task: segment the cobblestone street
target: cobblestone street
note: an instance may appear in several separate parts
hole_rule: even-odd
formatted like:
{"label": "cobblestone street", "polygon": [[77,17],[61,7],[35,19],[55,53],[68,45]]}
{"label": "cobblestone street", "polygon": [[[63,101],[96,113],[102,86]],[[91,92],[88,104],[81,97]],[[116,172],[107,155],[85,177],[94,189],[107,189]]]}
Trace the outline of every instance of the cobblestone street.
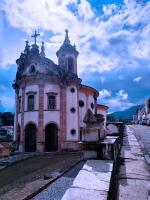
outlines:
{"label": "cobblestone street", "polygon": [[133,130],[133,134],[135,135],[137,139],[140,144],[144,154],[148,154],[150,157],[150,128],[149,126],[137,125],[130,125],[129,127]]}
{"label": "cobblestone street", "polygon": [[60,178],[49,186],[35,197],[34,196],[33,200],[61,200],[66,190],[72,185],[73,181],[77,175],[79,171],[82,167],[84,163],[84,161],[82,161],[76,165],[70,170]]}

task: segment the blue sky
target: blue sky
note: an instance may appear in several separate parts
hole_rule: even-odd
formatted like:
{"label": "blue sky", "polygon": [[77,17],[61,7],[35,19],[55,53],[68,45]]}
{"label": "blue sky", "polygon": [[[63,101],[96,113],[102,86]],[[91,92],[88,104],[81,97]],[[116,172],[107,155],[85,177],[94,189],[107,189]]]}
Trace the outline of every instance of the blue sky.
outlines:
{"label": "blue sky", "polygon": [[146,0],[50,0],[8,0],[1,0],[0,3],[0,95],[0,111],[14,111],[14,92],[12,88],[12,83],[15,78],[16,68],[15,61],[24,49],[25,41],[27,39],[32,43],[31,35],[36,28],[41,35],[38,40],[39,45],[44,40],[46,49],[46,55],[56,63],[58,62],[55,54],[63,41],[64,37],[64,30],[68,28],[71,42],[76,45],[79,52],[78,63],[78,70],[79,76],[83,79],[83,83],[93,86],[100,92],[99,103],[105,104],[109,106],[111,112],[125,109],[133,105],[140,104],[144,102],[146,98],[150,96],[150,33],[150,1]]}

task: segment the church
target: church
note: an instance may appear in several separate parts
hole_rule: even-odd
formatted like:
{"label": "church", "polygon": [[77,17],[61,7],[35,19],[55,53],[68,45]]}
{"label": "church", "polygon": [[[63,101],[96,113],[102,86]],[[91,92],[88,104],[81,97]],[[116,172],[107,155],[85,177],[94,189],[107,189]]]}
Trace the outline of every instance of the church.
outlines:
{"label": "church", "polygon": [[45,51],[44,42],[42,42],[40,50],[37,41],[38,34],[35,30],[35,34],[32,37],[34,38],[34,42],[31,46],[27,40],[24,50],[16,61],[17,67],[16,79],[13,84],[13,87],[15,91],[15,105],[16,109],[14,130],[15,134],[14,138],[17,143],[19,151],[24,152],[43,152],[69,150],[79,150],[82,139],[82,131],[85,126],[84,120],[87,110],[91,110],[94,115],[98,113],[103,115],[105,119],[104,124],[105,126],[106,120],[107,106],[97,104],[97,100],[99,93],[97,90],[89,86],[82,84],[82,80],[78,77],[77,68],[77,59],[79,53],[74,45],[71,45],[68,34],[68,30],[65,31],[65,38],[63,43],[56,53],[58,60],[58,64],[56,64],[50,59],[45,56]]}

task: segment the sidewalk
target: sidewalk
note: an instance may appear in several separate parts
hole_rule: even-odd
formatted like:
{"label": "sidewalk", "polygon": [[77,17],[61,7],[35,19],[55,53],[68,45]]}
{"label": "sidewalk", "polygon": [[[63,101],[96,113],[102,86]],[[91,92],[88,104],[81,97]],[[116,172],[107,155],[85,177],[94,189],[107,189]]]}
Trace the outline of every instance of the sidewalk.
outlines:
{"label": "sidewalk", "polygon": [[107,200],[110,187],[110,184],[113,171],[113,161],[111,160],[87,160],[82,169],[81,169],[76,177],[73,182],[72,186],[67,190],[66,191],[62,199],[63,200]]}
{"label": "sidewalk", "polygon": [[150,200],[150,171],[148,171],[148,167],[145,162],[143,153],[142,152],[140,148],[140,146],[131,129],[127,125],[125,135],[123,139],[123,145],[120,156],[121,164],[119,172],[119,177],[118,196],[118,200],[126,200],[124,199],[133,200]]}

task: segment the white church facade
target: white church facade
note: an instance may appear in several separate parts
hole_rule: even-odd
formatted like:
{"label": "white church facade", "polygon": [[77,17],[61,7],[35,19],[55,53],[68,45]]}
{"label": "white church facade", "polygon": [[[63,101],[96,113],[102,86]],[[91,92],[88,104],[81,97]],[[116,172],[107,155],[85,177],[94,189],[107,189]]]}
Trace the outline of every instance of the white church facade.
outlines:
{"label": "white church facade", "polygon": [[65,40],[60,48],[56,53],[58,60],[58,65],[48,58],[46,58],[44,44],[43,42],[40,51],[36,41],[37,33],[34,34],[35,42],[30,46],[28,41],[26,41],[26,45],[24,51],[16,61],[18,67],[15,81],[13,87],[15,90],[16,97],[15,130],[15,139],[18,145],[19,151],[34,152],[32,151],[42,152],[68,150],[76,150],[80,149],[81,134],[82,130],[85,126],[83,119],[88,109],[89,109],[94,113],[92,114],[100,113],[104,116],[106,124],[106,112],[108,108],[107,106],[99,105],[97,103],[97,97],[99,96],[99,92],[95,89],[89,86],[81,84],[82,80],[78,77],[77,70],[77,62],[78,52],[75,46],[71,45],[68,35],[68,31],[66,30]]}

